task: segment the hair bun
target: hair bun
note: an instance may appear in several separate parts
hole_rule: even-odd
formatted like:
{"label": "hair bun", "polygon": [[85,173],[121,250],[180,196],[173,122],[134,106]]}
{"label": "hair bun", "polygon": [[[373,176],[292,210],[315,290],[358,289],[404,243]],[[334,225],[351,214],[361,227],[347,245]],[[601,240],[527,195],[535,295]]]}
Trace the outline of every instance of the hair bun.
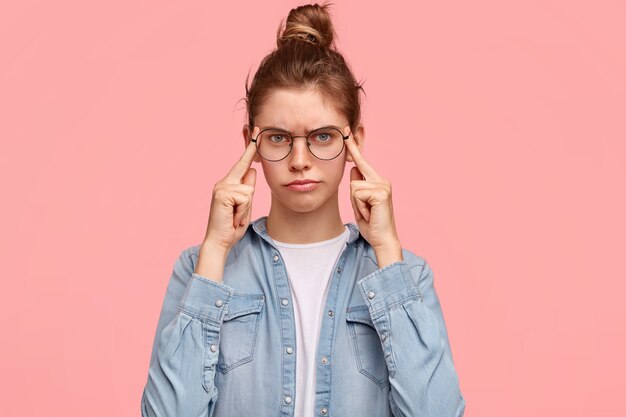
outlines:
{"label": "hair bun", "polygon": [[310,43],[329,48],[333,45],[334,31],[330,15],[328,12],[329,4],[321,6],[316,3],[311,5],[304,5],[293,9],[289,12],[284,30],[281,31],[282,27],[282,21],[277,36],[277,44],[279,48],[286,42],[292,39],[302,40]]}

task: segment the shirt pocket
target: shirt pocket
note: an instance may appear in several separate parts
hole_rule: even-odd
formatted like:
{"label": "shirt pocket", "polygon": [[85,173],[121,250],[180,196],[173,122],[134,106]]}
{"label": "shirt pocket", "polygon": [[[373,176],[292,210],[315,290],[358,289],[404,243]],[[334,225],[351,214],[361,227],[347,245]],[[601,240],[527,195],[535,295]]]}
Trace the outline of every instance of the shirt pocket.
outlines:
{"label": "shirt pocket", "polygon": [[382,388],[389,385],[387,364],[386,363],[381,340],[373,324],[368,307],[365,305],[360,305],[347,308],[346,315],[347,327],[354,360],[358,371]]}
{"label": "shirt pocket", "polygon": [[243,364],[253,360],[261,316],[265,302],[265,298],[263,294],[244,294],[235,292],[232,296],[220,330],[219,343],[219,353],[216,369],[222,373],[226,373]]}

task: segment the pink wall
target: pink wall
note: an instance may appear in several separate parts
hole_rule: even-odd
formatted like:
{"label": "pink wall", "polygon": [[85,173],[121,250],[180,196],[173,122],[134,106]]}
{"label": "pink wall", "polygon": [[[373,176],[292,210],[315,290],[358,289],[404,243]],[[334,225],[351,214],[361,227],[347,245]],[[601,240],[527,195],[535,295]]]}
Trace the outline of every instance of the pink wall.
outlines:
{"label": "pink wall", "polygon": [[[397,225],[403,246],[427,258],[434,270],[462,389],[467,401],[466,416],[626,416],[623,393],[626,364],[625,290],[626,180],[626,7],[622,1],[575,1],[509,2],[480,0],[471,2],[381,2],[337,1],[334,10],[339,43],[365,87],[366,159],[393,183]],[[244,150],[242,139],[244,80],[274,44],[277,24],[298,1],[236,3],[196,1],[125,1],[8,1],[0,7],[0,177],[3,199],[1,219],[0,416],[137,416],[157,319],[170,271],[180,251],[204,237],[212,188]],[[259,175],[253,219],[268,213],[268,187]],[[342,210],[345,221],[354,221],[347,193],[349,165],[344,178]]]}

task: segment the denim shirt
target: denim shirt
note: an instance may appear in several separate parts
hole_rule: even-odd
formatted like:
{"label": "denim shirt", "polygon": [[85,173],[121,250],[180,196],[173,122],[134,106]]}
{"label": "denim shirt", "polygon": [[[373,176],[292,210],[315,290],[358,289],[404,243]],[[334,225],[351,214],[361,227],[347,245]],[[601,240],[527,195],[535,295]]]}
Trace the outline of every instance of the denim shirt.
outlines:
{"label": "denim shirt", "polygon": [[[229,252],[221,282],[213,281],[194,272],[198,259],[200,245],[184,249],[175,263],[167,288],[154,339],[147,380],[141,399],[142,417],[238,417],[293,416],[295,408],[296,360],[297,354],[294,314],[288,278],[281,254],[266,230],[266,215],[252,222],[244,235]],[[403,260],[378,269],[375,253],[354,223],[348,223],[350,237],[333,270],[321,324],[317,352],[315,416],[360,417],[410,416],[417,417],[458,417],[463,415],[465,406],[453,360],[441,307],[434,287],[433,272],[425,259],[403,248]]]}

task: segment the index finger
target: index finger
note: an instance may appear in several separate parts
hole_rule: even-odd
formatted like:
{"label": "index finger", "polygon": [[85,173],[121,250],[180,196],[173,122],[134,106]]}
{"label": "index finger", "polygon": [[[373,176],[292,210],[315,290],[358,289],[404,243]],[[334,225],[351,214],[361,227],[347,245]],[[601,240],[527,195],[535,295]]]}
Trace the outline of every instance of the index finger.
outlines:
{"label": "index finger", "polygon": [[[256,145],[253,141],[250,141],[243,154],[240,158],[231,169],[227,175],[226,178],[234,182],[240,182],[250,167],[252,163],[255,154],[257,150]],[[256,126],[252,133],[253,138],[258,132],[259,128]]]}
{"label": "index finger", "polygon": [[349,139],[345,140],[349,152],[353,158],[355,164],[366,180],[371,180],[379,176],[372,166],[366,161],[355,142],[352,135]]}

